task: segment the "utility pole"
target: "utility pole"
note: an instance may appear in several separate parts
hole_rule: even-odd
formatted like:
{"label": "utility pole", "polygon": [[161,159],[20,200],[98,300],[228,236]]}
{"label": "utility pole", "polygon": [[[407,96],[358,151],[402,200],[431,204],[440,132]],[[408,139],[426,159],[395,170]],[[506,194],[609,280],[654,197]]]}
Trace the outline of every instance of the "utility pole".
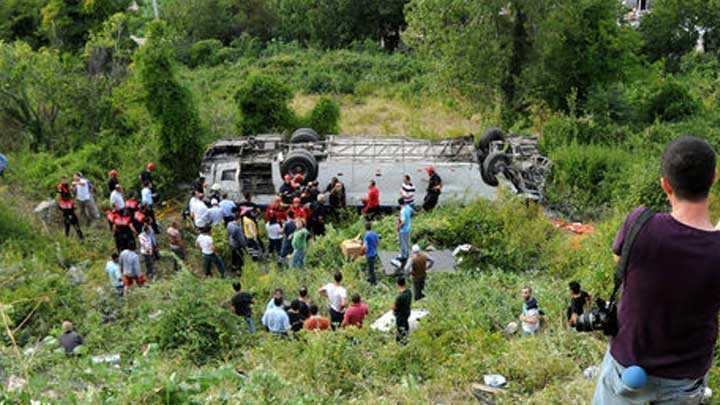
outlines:
{"label": "utility pole", "polygon": [[152,0],[153,9],[155,18],[156,20],[159,19],[159,14],[157,0]]}

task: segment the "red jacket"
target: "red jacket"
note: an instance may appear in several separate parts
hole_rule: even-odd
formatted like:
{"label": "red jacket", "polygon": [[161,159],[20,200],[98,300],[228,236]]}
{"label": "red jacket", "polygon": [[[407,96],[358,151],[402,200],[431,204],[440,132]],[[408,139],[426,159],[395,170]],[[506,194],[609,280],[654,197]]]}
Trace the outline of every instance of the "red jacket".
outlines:
{"label": "red jacket", "polygon": [[283,223],[287,218],[287,211],[280,206],[274,204],[270,204],[266,209],[265,216],[265,221],[268,223],[270,219],[274,217],[278,223]]}
{"label": "red jacket", "polygon": [[380,205],[379,197],[380,197],[379,189],[375,186],[374,186],[369,189],[367,197],[366,208],[372,208],[379,207]]}
{"label": "red jacket", "polygon": [[301,206],[299,207],[291,206],[290,209],[294,214],[295,219],[302,218],[305,220],[307,220],[309,216],[308,211],[307,209]]}
{"label": "red jacket", "polygon": [[71,210],[75,208],[75,204],[73,200],[71,199],[65,199],[61,197],[58,201],[58,205],[61,210]]}
{"label": "red jacket", "polygon": [[353,304],[346,310],[342,324],[343,327],[351,325],[360,328],[362,327],[364,319],[369,312],[368,307],[363,301],[357,304]]}

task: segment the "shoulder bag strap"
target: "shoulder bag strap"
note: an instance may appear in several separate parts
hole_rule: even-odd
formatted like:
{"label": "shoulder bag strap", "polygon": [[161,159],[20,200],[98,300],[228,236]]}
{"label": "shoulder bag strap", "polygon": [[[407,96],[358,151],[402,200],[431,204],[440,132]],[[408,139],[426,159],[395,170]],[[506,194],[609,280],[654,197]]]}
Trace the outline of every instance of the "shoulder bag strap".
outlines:
{"label": "shoulder bag strap", "polygon": [[615,299],[621,285],[627,278],[628,267],[631,250],[635,242],[637,236],[651,218],[654,216],[655,212],[646,208],[641,213],[631,226],[624,239],[621,251],[621,256],[616,268],[613,291],[610,297],[610,302],[615,302]]}

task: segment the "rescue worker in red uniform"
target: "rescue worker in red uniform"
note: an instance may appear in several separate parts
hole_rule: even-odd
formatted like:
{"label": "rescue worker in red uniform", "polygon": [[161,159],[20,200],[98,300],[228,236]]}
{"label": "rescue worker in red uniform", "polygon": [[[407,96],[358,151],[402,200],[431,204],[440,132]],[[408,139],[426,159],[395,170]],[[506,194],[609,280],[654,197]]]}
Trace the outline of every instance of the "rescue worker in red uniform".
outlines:
{"label": "rescue worker in red uniform", "polygon": [[136,248],[135,237],[137,233],[136,229],[133,224],[133,221],[127,209],[123,209],[114,215],[113,227],[113,231],[116,244],[116,248],[119,253],[126,249],[135,250]]}

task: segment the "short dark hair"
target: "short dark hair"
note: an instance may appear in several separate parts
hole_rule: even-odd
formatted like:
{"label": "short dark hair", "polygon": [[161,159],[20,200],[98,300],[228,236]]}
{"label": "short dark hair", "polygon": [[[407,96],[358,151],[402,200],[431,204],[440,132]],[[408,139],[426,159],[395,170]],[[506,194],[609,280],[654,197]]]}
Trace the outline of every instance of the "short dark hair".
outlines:
{"label": "short dark hair", "polygon": [[279,293],[281,295],[285,294],[284,293],[283,289],[281,288],[277,288],[274,290],[274,294]]}
{"label": "short dark hair", "polygon": [[250,192],[244,192],[243,194],[244,198],[248,201],[250,201],[250,200],[252,196]]}
{"label": "short dark hair", "polygon": [[366,221],[368,222],[365,222],[365,229],[368,231],[372,229],[372,223],[370,221]]}
{"label": "short dark hair", "polygon": [[407,284],[406,283],[405,277],[398,277],[396,281],[396,284],[399,286],[403,287]]}
{"label": "short dark hair", "polygon": [[119,256],[117,252],[113,252],[111,255],[112,260],[116,260],[120,257]]}
{"label": "short dark hair", "polygon": [[339,272],[335,272],[334,276],[334,280],[337,282],[341,282],[343,277],[341,272],[337,271]]}
{"label": "short dark hair", "polygon": [[306,297],[308,295],[308,291],[307,287],[304,286],[299,289],[299,296],[304,297]]}
{"label": "short dark hair", "polygon": [[397,200],[399,206],[401,206],[405,205],[405,201],[404,198],[399,198],[398,201]]}
{"label": "short dark hair", "polygon": [[375,184],[376,186],[376,184],[375,180],[372,180],[371,178],[370,183],[370,184],[374,186]]}
{"label": "short dark hair", "polygon": [[283,305],[283,298],[281,297],[275,297],[273,300],[274,303],[276,307],[282,307]]}
{"label": "short dark hair", "polygon": [[705,140],[692,136],[684,136],[669,143],[662,156],[662,175],[668,181],[674,192],[680,199],[692,202],[698,202],[706,199],[714,180],[716,165],[716,155],[711,145]]}
{"label": "short dark hair", "polygon": [[575,294],[579,294],[581,290],[581,286],[578,281],[573,281],[568,284],[570,290]]}
{"label": "short dark hair", "polygon": [[358,293],[354,293],[351,298],[352,302],[358,304],[356,303],[360,303],[361,299],[360,295]]}
{"label": "short dark hair", "polygon": [[237,292],[241,290],[241,284],[240,282],[236,282],[232,284],[234,290]]}
{"label": "short dark hair", "polygon": [[287,217],[291,219],[294,219],[295,215],[293,211],[292,210],[288,210],[287,213]]}
{"label": "short dark hair", "polygon": [[317,305],[315,304],[311,304],[309,308],[309,311],[311,315],[317,315],[319,311],[319,309]]}
{"label": "short dark hair", "polygon": [[291,309],[295,310],[299,310],[300,308],[300,302],[297,300],[293,300],[290,305]]}

